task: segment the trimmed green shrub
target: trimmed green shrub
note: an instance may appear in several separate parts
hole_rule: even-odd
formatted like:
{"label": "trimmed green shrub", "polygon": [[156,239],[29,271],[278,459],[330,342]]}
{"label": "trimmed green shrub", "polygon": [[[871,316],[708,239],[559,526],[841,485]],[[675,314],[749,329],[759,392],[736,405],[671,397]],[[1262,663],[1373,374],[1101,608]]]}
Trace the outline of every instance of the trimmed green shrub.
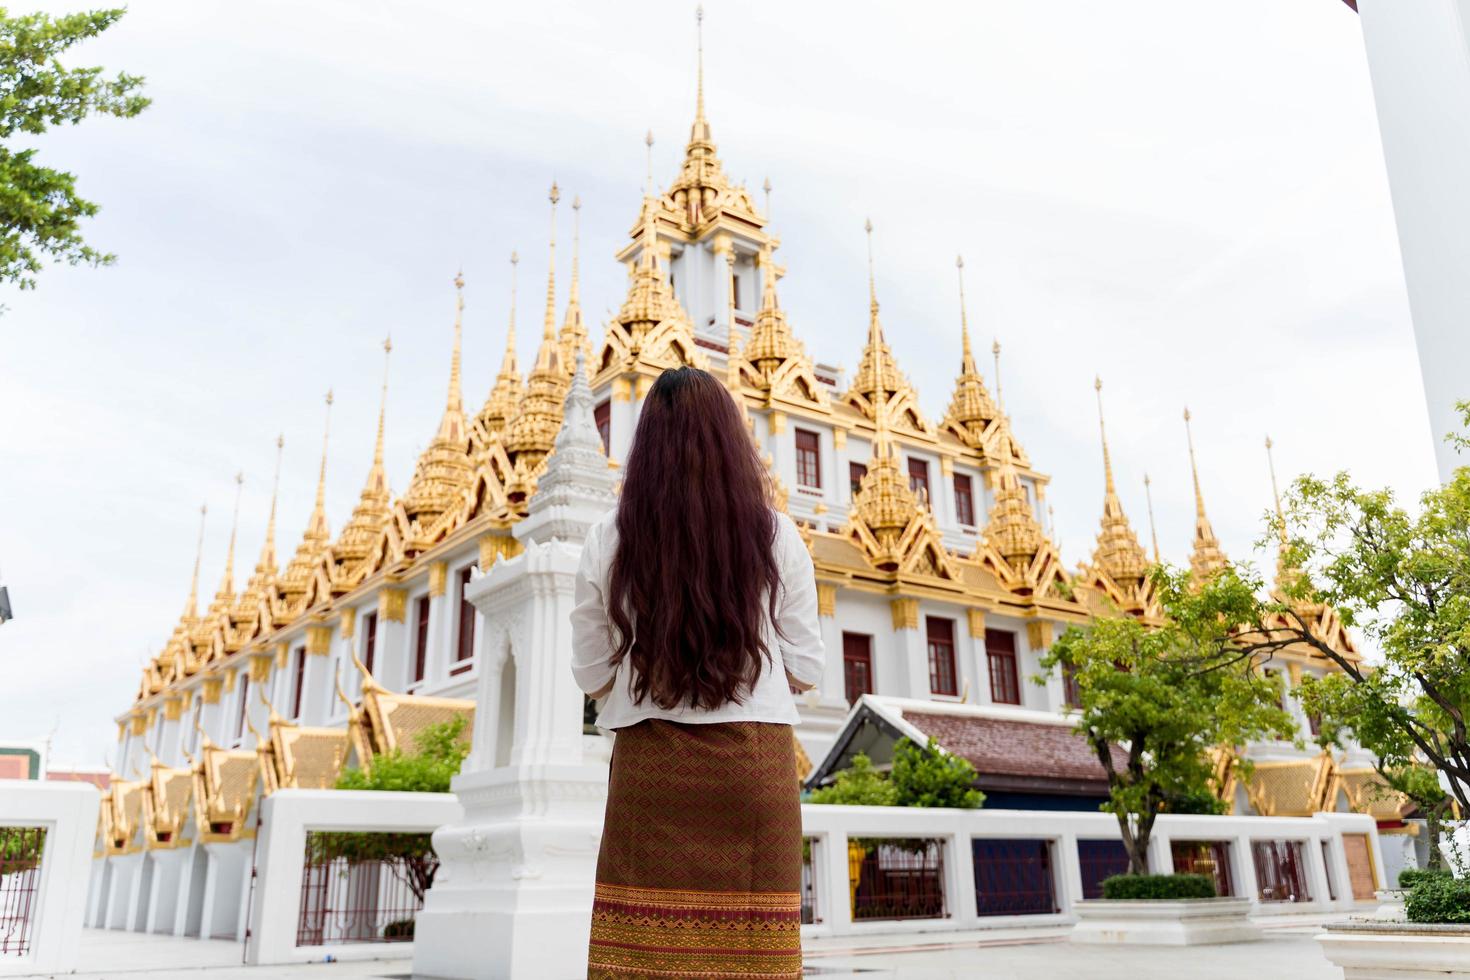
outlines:
{"label": "trimmed green shrub", "polygon": [[1411,889],[1420,881],[1429,878],[1451,876],[1451,872],[1445,868],[1433,869],[1405,868],[1400,871],[1398,878],[1398,887],[1402,889]]}
{"label": "trimmed green shrub", "polygon": [[1408,921],[1418,923],[1461,924],[1470,923],[1470,880],[1461,880],[1445,874],[1420,877],[1410,891],[1405,903]]}
{"label": "trimmed green shrub", "polygon": [[850,768],[840,771],[831,785],[814,790],[810,796],[810,802],[817,804],[879,806],[898,806],[898,790],[874,768],[869,757],[863,753],[856,753],[853,758]]}
{"label": "trimmed green shrub", "polygon": [[1109,877],[1102,882],[1103,898],[1110,900],[1160,900],[1203,899],[1217,897],[1213,879],[1207,876],[1195,874],[1141,875],[1121,874]]}

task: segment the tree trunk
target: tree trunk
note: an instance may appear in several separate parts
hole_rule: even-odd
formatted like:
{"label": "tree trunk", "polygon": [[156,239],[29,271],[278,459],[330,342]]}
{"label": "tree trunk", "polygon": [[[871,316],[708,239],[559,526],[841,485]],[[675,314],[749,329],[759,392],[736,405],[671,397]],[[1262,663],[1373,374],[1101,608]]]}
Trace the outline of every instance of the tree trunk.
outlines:
{"label": "tree trunk", "polygon": [[1444,868],[1444,860],[1440,845],[1441,822],[1444,811],[1448,808],[1449,800],[1426,810],[1426,827],[1428,839],[1428,851],[1427,868],[1431,870],[1440,870]]}
{"label": "tree trunk", "polygon": [[1147,856],[1151,834],[1152,818],[1140,817],[1136,828],[1130,821],[1130,816],[1119,812],[1116,816],[1120,827],[1120,835],[1129,859],[1129,874],[1144,875],[1149,873]]}

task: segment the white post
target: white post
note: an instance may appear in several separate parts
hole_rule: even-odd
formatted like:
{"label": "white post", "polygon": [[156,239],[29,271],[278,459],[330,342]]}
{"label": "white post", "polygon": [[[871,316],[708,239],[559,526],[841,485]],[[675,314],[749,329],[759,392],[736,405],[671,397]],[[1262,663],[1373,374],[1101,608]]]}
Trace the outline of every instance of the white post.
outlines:
{"label": "white post", "polygon": [[1408,294],[1440,478],[1448,482],[1454,466],[1469,463],[1442,440],[1447,433],[1460,430],[1453,403],[1470,398],[1470,381],[1463,371],[1470,358],[1470,278],[1464,274],[1470,260],[1470,134],[1470,0],[1358,0],[1397,226]]}
{"label": "white post", "polygon": [[497,664],[510,657],[515,681],[513,740],[506,765],[494,765],[503,752],[475,751],[453,784],[466,815],[434,833],[434,846],[442,865],[415,926],[414,974],[461,980],[533,977],[557,980],[585,977],[596,862],[607,786],[607,767],[583,760],[582,697],[571,674],[571,613],[574,580],[587,530],[615,504],[614,482],[592,419],[592,399],[580,353],[562,428],[525,520],[513,532],[526,548],[520,556],[497,563],[466,591],[483,617],[486,662],[478,677],[475,746],[494,746],[501,727]]}

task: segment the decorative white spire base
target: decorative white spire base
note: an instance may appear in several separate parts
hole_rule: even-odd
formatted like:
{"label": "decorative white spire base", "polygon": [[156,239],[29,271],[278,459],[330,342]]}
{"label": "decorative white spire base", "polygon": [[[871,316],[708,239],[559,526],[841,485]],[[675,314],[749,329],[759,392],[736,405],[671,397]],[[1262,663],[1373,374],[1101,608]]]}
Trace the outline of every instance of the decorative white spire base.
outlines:
{"label": "decorative white spire base", "polygon": [[596,862],[606,798],[607,765],[583,758],[582,697],[571,676],[571,615],[574,579],[587,529],[616,504],[612,480],[592,418],[592,400],[580,351],[561,430],[527,517],[513,531],[526,549],[472,583],[465,594],[481,614],[482,643],[473,749],[453,787],[465,809],[464,822],[439,828],[433,842],[442,864],[415,925],[414,975],[458,980],[568,980],[585,977]]}

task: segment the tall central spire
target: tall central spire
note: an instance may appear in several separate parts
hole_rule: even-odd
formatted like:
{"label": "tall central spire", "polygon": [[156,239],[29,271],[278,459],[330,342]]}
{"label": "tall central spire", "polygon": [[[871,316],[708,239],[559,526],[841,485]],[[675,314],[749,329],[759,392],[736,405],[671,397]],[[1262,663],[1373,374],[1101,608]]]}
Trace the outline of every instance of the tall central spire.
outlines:
{"label": "tall central spire", "polygon": [[1101,397],[1102,383],[1099,377],[1095,377],[1094,387],[1096,395],[1103,461],[1105,472],[1105,494],[1109,497],[1116,498],[1116,492],[1107,439],[1102,401]]}
{"label": "tall central spire", "polygon": [[1149,521],[1154,563],[1161,564],[1161,554],[1158,542],[1151,493],[1151,479],[1148,473],[1144,473],[1144,481],[1147,510]]}
{"label": "tall central spire", "polygon": [[579,270],[580,236],[580,196],[573,198],[572,207],[574,217],[572,261],[568,303],[559,337],[562,370],[570,377],[575,369],[575,357],[578,350],[590,356],[587,331],[584,325],[580,303]]}
{"label": "tall central spire", "polygon": [[697,59],[697,82],[696,115],[691,131],[691,142],[709,142],[711,138],[710,128],[705,113],[703,55],[703,36],[702,27],[704,16],[703,4],[696,7]]}
{"label": "tall central spire", "polygon": [[464,280],[461,270],[454,279],[456,291],[456,308],[454,324],[454,336],[451,365],[451,371],[446,406],[448,411],[462,412],[462,316],[464,308],[463,290]]}
{"label": "tall central spire", "polygon": [[244,477],[242,472],[238,472],[235,477],[237,490],[233,510],[231,532],[228,545],[226,562],[220,586],[216,596],[216,601],[227,601],[233,598],[234,591],[233,582],[238,525],[239,506],[243,490]]}
{"label": "tall central spire", "polygon": [[875,420],[881,403],[890,417],[905,421],[909,428],[928,433],[933,427],[919,415],[916,396],[893,361],[891,352],[887,347],[879,314],[880,306],[877,298],[872,245],[871,220],[865,223],[868,235],[869,322],[866,343],[858,366],[844,400],[854,408]]}
{"label": "tall central spire", "polygon": [[390,359],[392,349],[391,336],[383,341],[384,362],[373,461],[358,501],[332,549],[331,577],[334,592],[343,591],[358,580],[354,577],[363,561],[369,556],[383,529],[391,518],[391,495],[384,463],[384,442]]}

